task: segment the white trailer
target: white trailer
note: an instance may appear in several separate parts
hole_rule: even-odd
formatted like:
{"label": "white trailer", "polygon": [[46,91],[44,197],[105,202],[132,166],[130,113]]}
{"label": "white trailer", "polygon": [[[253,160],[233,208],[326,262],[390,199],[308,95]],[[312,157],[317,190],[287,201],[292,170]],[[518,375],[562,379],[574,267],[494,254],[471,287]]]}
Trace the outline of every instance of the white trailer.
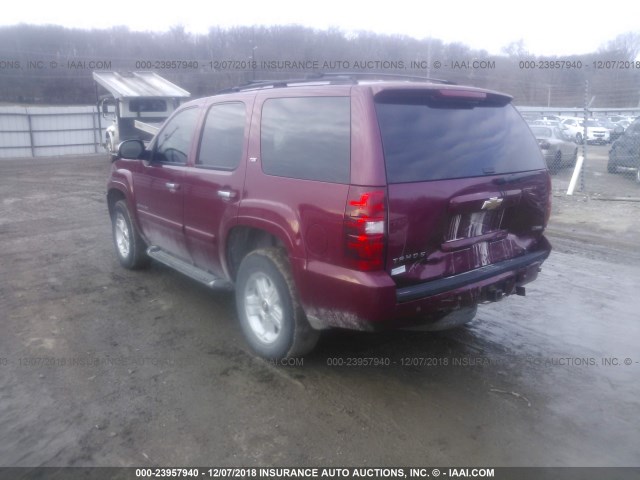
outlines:
{"label": "white trailer", "polygon": [[153,72],[93,72],[93,77],[97,84],[104,88],[109,93],[98,96],[98,108],[102,113],[102,117],[111,120],[112,124],[107,127],[104,136],[104,146],[110,154],[114,155],[120,142],[129,139],[137,139],[147,142],[151,139],[165,120],[185,101],[190,97],[190,93]]}

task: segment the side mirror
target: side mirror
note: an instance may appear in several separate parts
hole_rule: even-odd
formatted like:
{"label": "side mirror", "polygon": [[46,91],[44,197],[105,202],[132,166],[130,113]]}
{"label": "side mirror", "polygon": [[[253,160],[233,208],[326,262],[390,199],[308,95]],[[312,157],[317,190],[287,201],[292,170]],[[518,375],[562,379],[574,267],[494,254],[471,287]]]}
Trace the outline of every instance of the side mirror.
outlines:
{"label": "side mirror", "polygon": [[126,140],[119,144],[117,151],[118,157],[126,159],[140,159],[145,151],[145,147],[143,142],[139,140],[135,139]]}

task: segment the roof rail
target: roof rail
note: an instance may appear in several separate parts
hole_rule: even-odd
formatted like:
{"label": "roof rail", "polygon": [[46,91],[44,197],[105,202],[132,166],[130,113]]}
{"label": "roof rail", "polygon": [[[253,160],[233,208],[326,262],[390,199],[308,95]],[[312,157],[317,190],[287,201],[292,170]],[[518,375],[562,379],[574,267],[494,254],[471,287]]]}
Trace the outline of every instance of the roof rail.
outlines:
{"label": "roof rail", "polygon": [[217,94],[238,92],[242,91],[272,88],[282,88],[292,86],[297,86],[303,84],[315,83],[330,84],[334,84],[357,83],[350,79],[326,79],[308,76],[303,78],[269,80],[253,80],[241,85],[228,88],[217,92]]}
{"label": "roof rail", "polygon": [[314,72],[302,78],[271,80],[254,80],[242,85],[236,86],[221,90],[216,94],[221,94],[252,90],[257,90],[271,88],[282,88],[292,86],[300,86],[306,84],[318,83],[325,84],[357,84],[359,79],[364,79],[364,78],[392,80],[391,79],[419,82],[432,82],[446,84],[455,85],[455,82],[446,80],[426,77],[370,72]]}
{"label": "roof rail", "polygon": [[388,80],[396,79],[401,80],[421,82],[430,82],[455,85],[455,82],[444,79],[429,77],[416,76],[392,73],[364,72],[319,72],[310,75],[310,77],[315,76],[315,78],[332,77],[341,77],[350,78],[357,82],[358,78],[370,78],[374,79],[378,78]]}

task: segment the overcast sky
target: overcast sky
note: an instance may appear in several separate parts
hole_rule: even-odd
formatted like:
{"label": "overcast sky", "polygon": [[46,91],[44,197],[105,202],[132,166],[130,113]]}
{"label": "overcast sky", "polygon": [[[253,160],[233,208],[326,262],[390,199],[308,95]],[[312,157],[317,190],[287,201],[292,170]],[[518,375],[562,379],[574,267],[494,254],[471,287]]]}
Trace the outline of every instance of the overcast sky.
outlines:
{"label": "overcast sky", "polygon": [[402,34],[421,39],[430,37],[449,42],[461,42],[475,49],[483,49],[492,54],[501,53],[502,48],[511,42],[522,39],[528,51],[536,55],[554,55],[561,56],[593,52],[619,34],[631,31],[640,32],[640,10],[635,2],[621,1],[598,3],[565,0],[513,2],[455,0],[437,1],[384,0],[380,2],[347,0],[181,0],[177,1],[97,0],[22,0],[10,0],[5,3],[0,19],[0,25],[31,24],[52,24],[78,28],[107,28],[123,24],[134,30],[162,31],[180,24],[193,33],[206,33],[210,26],[228,27],[242,25],[277,25],[297,24],[319,29],[336,27],[345,32],[369,31],[384,34]]}

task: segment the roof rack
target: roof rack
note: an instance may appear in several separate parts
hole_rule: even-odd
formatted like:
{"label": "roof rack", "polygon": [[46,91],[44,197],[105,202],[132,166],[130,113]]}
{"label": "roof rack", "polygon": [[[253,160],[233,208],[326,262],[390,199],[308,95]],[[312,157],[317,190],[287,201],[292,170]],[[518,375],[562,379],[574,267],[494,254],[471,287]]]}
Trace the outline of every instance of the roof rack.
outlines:
{"label": "roof rack", "polygon": [[257,90],[271,88],[281,88],[293,86],[301,86],[315,83],[324,85],[343,84],[357,84],[359,79],[365,78],[391,80],[391,79],[419,82],[429,82],[455,85],[455,82],[437,78],[370,72],[314,72],[302,78],[289,79],[283,80],[254,80],[242,85],[229,88],[219,91],[217,94],[229,93],[252,90]]}
{"label": "roof rack", "polygon": [[342,77],[351,78],[355,83],[360,78],[370,78],[374,79],[379,78],[387,80],[393,80],[391,79],[421,82],[429,82],[455,85],[455,82],[444,79],[429,77],[415,76],[391,73],[363,72],[319,72],[316,74],[311,74],[310,77],[316,75],[321,78],[326,77]]}

